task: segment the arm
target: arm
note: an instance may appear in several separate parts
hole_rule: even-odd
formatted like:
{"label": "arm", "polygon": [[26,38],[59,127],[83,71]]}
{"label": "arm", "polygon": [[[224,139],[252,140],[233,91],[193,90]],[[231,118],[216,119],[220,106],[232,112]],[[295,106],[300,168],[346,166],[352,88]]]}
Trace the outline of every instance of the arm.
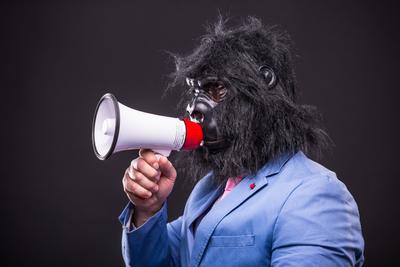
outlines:
{"label": "arm", "polygon": [[313,267],[322,266],[327,267],[350,266],[361,266],[363,261],[363,252],[364,244],[362,236],[357,205],[345,186],[334,177],[318,176],[305,181],[292,192],[283,206],[277,219],[275,226],[272,247],[272,266],[277,267]]}
{"label": "arm", "polygon": [[128,227],[128,222],[134,207],[130,202],[121,215],[120,220],[123,225],[122,242],[122,253],[126,266],[179,266],[179,249],[180,239],[181,217],[167,225],[167,208],[165,203],[160,211],[159,211],[146,221],[144,224],[137,228],[133,227]]}
{"label": "arm", "polygon": [[126,171],[123,178],[123,184],[124,190],[130,201],[127,207],[122,213],[120,217],[120,221],[124,226],[122,238],[122,248],[123,256],[126,266],[176,266],[179,261],[178,257],[179,253],[178,249],[180,241],[179,235],[180,223],[179,219],[167,227],[167,215],[166,200],[173,188],[176,177],[176,171],[171,162],[165,157],[161,156],[157,157],[151,150],[140,150],[139,154],[139,158],[134,159]]}

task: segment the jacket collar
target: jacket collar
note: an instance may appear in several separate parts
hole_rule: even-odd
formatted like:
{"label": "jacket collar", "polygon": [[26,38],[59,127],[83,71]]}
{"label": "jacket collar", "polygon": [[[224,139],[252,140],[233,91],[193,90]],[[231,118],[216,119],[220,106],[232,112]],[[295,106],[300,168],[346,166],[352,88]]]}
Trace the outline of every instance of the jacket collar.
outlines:
{"label": "jacket collar", "polygon": [[256,176],[259,175],[266,177],[268,177],[279,173],[287,162],[288,160],[292,158],[295,153],[291,152],[292,153],[287,152],[273,159],[267,163],[257,172]]}

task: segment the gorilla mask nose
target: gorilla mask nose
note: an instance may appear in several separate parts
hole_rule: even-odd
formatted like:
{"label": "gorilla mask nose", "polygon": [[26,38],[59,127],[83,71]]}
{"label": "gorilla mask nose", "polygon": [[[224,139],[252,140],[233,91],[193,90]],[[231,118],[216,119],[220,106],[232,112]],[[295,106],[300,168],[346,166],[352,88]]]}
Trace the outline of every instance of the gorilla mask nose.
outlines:
{"label": "gorilla mask nose", "polygon": [[193,99],[188,105],[186,109],[187,113],[189,116],[190,120],[201,124],[203,123],[208,113],[212,110],[214,106],[207,98],[207,97],[203,96],[200,94],[201,95],[196,95]]}

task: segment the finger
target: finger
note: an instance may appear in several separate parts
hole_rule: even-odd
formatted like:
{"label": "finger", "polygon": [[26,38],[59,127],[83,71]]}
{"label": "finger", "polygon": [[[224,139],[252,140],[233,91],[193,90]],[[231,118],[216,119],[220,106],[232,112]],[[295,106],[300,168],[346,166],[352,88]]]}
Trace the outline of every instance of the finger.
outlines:
{"label": "finger", "polygon": [[141,198],[142,197],[137,197],[130,192],[126,189],[126,182],[127,184],[130,178],[127,178],[125,175],[122,180],[123,188],[124,191],[128,197],[131,202],[136,205],[139,204],[139,205],[142,204],[146,203],[147,199]]}
{"label": "finger", "polygon": [[154,168],[157,169],[159,168],[157,155],[151,150],[145,149],[141,149],[139,152],[140,157],[142,158],[150,165]]}
{"label": "finger", "polygon": [[[136,170],[133,170],[133,174],[132,176],[135,177],[131,180],[133,180],[144,188],[154,193],[158,191],[159,187],[155,182],[148,178],[143,174],[140,172]],[[131,177],[131,171],[130,169],[129,172],[127,174]]]}
{"label": "finger", "polygon": [[148,190],[142,187],[142,186],[135,182],[130,179],[127,179],[127,177],[124,177],[123,186],[124,184],[124,191],[128,194],[144,199],[147,199],[151,197],[152,195],[152,193]]}
{"label": "finger", "polygon": [[153,196],[151,198],[147,199],[143,199],[141,198],[127,193],[127,195],[129,199],[134,205],[143,207],[147,207],[152,205],[156,203],[157,203],[157,199]]}
{"label": "finger", "polygon": [[139,158],[135,158],[135,159],[131,161],[130,166],[131,167],[135,169],[137,169],[137,162]]}
{"label": "finger", "polygon": [[[157,177],[146,177],[144,174],[130,166],[126,171],[126,173],[125,173],[127,177],[128,178],[136,182],[147,179],[148,180],[151,182],[156,183],[159,179],[161,173],[159,170]],[[154,190],[158,191],[158,189],[154,188]],[[149,185],[151,187],[155,187],[150,185]]]}
{"label": "finger", "polygon": [[146,177],[155,179],[160,174],[158,170],[155,169],[151,166],[142,158],[138,158],[137,161],[134,162],[134,164],[131,164],[131,169],[133,170],[129,171],[134,174],[136,174],[137,173],[133,171],[136,170],[142,173]]}
{"label": "finger", "polygon": [[165,157],[163,156],[161,156],[159,162],[160,170],[163,176],[164,176],[168,179],[175,181],[176,176],[177,174],[175,169],[171,162]]}

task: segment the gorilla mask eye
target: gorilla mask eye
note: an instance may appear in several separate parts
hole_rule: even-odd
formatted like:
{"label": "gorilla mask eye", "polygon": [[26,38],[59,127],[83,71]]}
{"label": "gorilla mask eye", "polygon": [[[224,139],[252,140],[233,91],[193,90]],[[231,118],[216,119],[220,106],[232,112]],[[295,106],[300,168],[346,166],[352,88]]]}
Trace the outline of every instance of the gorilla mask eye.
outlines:
{"label": "gorilla mask eye", "polygon": [[204,85],[202,89],[203,89],[208,96],[215,102],[218,103],[224,100],[227,93],[227,90],[223,82],[221,81],[212,81],[214,82],[209,82]]}
{"label": "gorilla mask eye", "polygon": [[222,102],[225,98],[227,94],[228,91],[226,87],[224,82],[216,77],[206,77],[208,78],[198,80],[190,78],[186,78],[186,82],[187,84],[190,88],[188,92],[188,93],[193,94],[196,96],[200,93],[201,93],[205,94],[208,98],[216,103]]}

